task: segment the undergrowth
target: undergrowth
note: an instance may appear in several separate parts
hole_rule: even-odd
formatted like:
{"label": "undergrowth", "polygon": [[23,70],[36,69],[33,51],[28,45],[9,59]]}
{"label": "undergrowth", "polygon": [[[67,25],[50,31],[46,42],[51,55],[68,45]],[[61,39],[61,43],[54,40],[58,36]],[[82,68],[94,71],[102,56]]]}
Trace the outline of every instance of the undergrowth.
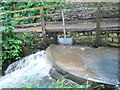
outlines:
{"label": "undergrowth", "polygon": [[[30,82],[27,84],[23,85],[22,88],[54,88],[52,89],[57,88],[63,89],[65,88],[69,88],[76,89],[74,88],[83,89],[87,90],[85,89],[91,90],[95,90],[93,89],[98,90],[104,89],[103,90],[107,88],[107,87],[102,84],[97,85],[99,84],[97,84],[94,86],[91,85],[88,81],[85,83],[81,85],[77,84],[73,84],[67,81],[67,79],[57,80],[53,81],[48,83],[41,80],[41,81],[36,80],[38,82],[36,82],[35,81],[35,79]],[[34,81],[36,83],[30,83]]]}

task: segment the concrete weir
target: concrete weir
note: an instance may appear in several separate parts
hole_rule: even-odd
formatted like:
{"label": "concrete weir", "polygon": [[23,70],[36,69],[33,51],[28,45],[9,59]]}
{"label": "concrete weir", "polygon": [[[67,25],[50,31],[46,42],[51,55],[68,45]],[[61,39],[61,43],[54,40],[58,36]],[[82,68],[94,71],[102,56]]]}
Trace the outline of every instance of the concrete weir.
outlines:
{"label": "concrete weir", "polygon": [[91,83],[97,82],[98,83],[108,84],[111,85],[115,85],[119,84],[118,77],[118,48],[104,47],[100,47],[96,48],[81,46],[74,46],[56,45],[52,45],[48,47],[46,51],[47,56],[52,63],[53,67],[55,67],[57,71],[63,74],[68,78],[79,83],[83,83],[87,81],[87,80]]}

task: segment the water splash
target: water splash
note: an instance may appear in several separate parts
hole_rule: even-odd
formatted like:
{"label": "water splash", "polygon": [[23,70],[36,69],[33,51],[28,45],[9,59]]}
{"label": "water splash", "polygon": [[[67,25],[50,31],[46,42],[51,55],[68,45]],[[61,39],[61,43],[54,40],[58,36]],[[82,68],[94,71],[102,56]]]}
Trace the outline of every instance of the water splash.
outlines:
{"label": "water splash", "polygon": [[19,61],[17,61],[10,65],[6,71],[5,72],[5,76],[0,79],[0,88],[9,88],[20,87],[27,83],[29,83],[28,81],[33,78],[35,78],[39,80],[41,80],[45,77],[48,76],[49,78],[49,71],[51,70],[52,66],[50,62],[48,60],[47,62],[45,51],[38,51],[37,53],[33,54],[30,55],[26,57]]}

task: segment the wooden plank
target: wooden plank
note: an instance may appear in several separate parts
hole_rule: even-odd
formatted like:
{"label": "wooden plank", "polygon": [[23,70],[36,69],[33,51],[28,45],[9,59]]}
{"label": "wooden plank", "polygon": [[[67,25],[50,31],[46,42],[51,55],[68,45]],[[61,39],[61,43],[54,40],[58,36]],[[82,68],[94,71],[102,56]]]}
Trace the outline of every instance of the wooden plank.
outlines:
{"label": "wooden plank", "polygon": [[100,34],[101,33],[100,28],[101,30],[100,26],[101,14],[101,3],[98,2],[97,5],[96,20],[96,36],[95,45],[99,46],[100,44],[101,37]]}
{"label": "wooden plank", "polygon": [[91,6],[95,6],[90,4],[94,4],[96,2],[88,2],[90,3],[86,2],[79,2],[81,3],[70,4],[66,4],[56,5],[48,6],[44,6],[44,8],[52,8],[59,7],[72,6],[85,6],[86,3],[88,7],[89,4]]}
{"label": "wooden plank", "polygon": [[111,10],[108,9],[104,10],[104,9],[100,11],[105,12],[118,12],[118,9],[109,9]]}
{"label": "wooden plank", "polygon": [[39,25],[39,27],[35,27],[25,28],[15,28],[15,32],[42,32],[42,29]]}
{"label": "wooden plank", "polygon": [[113,27],[101,27],[101,29],[111,29],[116,28],[120,28],[120,26],[115,26]]}
{"label": "wooden plank", "polygon": [[[79,20],[81,21],[77,20],[73,21],[74,20],[70,21],[67,21],[64,23],[69,24],[74,24],[79,23],[84,21],[87,22],[85,21],[90,22],[95,20],[93,19],[89,20],[91,19],[87,20]],[[55,22],[52,21],[50,22],[46,22],[46,24],[62,24],[62,21],[53,21]]]}
{"label": "wooden plank", "polygon": [[44,16],[50,16],[61,15],[61,13],[57,13],[53,14],[47,14]]}
{"label": "wooden plank", "polygon": [[[83,32],[92,31],[96,31],[96,28],[92,28],[86,29],[88,28],[83,29],[79,28],[73,28],[75,29],[71,28],[66,28],[66,31],[69,32],[80,32],[85,31]],[[55,28],[57,29],[46,29],[46,32],[52,31],[53,32],[63,32],[63,31],[62,27],[61,29]],[[111,28],[113,29],[109,28],[111,29],[107,28],[109,29],[99,29],[102,31],[119,31],[118,28]],[[119,29],[120,29],[120,28],[119,27]]]}
{"label": "wooden plank", "polygon": [[118,21],[118,17],[114,18],[102,18],[104,19],[100,18],[103,20],[100,21]]}
{"label": "wooden plank", "polygon": [[28,19],[35,18],[40,18],[42,16],[40,15],[36,15],[38,16],[33,16],[27,17],[17,18],[13,19],[17,21],[18,20]]}
{"label": "wooden plank", "polygon": [[[37,10],[41,8],[42,7],[33,7],[35,8],[31,8],[19,10],[12,11],[9,13],[16,13],[26,11],[33,10]],[[72,6],[81,5],[79,4],[65,4],[61,5],[56,5],[48,6],[44,6],[44,8],[49,8],[58,7],[62,7],[72,5]],[[1,14],[0,12],[0,15],[5,14],[6,14],[6,12],[2,12]]]}
{"label": "wooden plank", "polygon": [[101,29],[101,31],[115,31],[119,32],[120,30],[120,28],[112,28],[110,29]]}
{"label": "wooden plank", "polygon": [[[65,28],[67,32],[68,31],[78,31],[85,30],[83,31],[93,30],[97,30],[94,28],[86,28],[80,29],[82,28]],[[63,33],[63,28],[50,28],[52,29],[49,28],[45,30],[48,31],[62,31]]]}
{"label": "wooden plank", "polygon": [[[49,6],[45,6],[42,8],[51,8],[58,7],[71,6],[81,5],[83,3],[78,3],[80,4],[68,4],[56,5]],[[31,8],[19,10],[12,11],[9,13],[16,13],[26,11],[33,10],[37,10],[41,8],[41,7],[33,7],[35,8]],[[0,12],[0,15],[5,14],[6,14],[6,12],[2,12],[1,14]]]}
{"label": "wooden plank", "polygon": [[[85,4],[92,6],[94,5],[89,5],[92,3],[88,2],[90,3],[84,2],[80,2],[82,3],[72,4],[66,4],[56,5],[48,6],[44,6],[44,8],[53,8],[58,7],[71,6],[78,6],[76,5],[81,6],[85,6]],[[19,10],[12,11],[9,13],[16,13],[26,11],[33,10],[37,10],[41,8],[42,7],[33,7],[35,8],[31,8]],[[2,12],[1,14],[0,12],[0,15],[5,14],[6,14],[6,12]],[[113,11],[114,11],[114,10],[113,9]]]}
{"label": "wooden plank", "polygon": [[27,33],[34,32],[38,32],[42,33],[42,30],[34,30],[30,31],[15,31],[15,33]]}
{"label": "wooden plank", "polygon": [[[19,10],[12,11],[9,13],[16,13],[26,11],[33,10],[37,10],[41,8],[42,7],[34,7],[36,8],[31,8]],[[79,4],[69,4],[65,5],[66,4],[62,5],[58,5],[48,6],[44,6],[44,8],[48,8],[57,7],[62,7],[72,5],[72,6],[81,5]],[[109,11],[113,11],[114,12],[119,10],[117,9],[111,9],[113,10],[109,10]],[[5,14],[6,14],[6,12],[2,12],[1,14],[0,12],[0,15]],[[103,11],[107,11],[108,12],[108,10],[101,10]],[[91,13],[92,13],[92,12],[91,11]]]}
{"label": "wooden plank", "polygon": [[[67,21],[64,23],[69,24],[73,24],[83,22],[95,22],[96,23],[94,19],[86,19],[82,20],[79,20],[81,21],[77,20]],[[100,21],[113,21],[113,20],[118,22],[118,18],[106,18],[105,20],[105,18]],[[62,24],[62,21],[55,21],[47,22],[46,20],[46,24]]]}
{"label": "wooden plank", "polygon": [[[27,32],[42,32],[42,31],[41,27],[32,27],[28,28],[21,28],[23,29],[19,28],[15,29],[15,32],[20,33],[24,32],[22,33]],[[83,29],[79,28],[66,28],[66,31],[69,32],[78,32],[85,31],[83,32],[90,31],[94,31],[97,29],[95,28],[81,28]],[[61,28],[50,28],[52,29],[48,28],[47,27],[46,32],[63,32],[63,29]],[[116,32],[120,31],[120,27],[112,28],[103,28],[105,27],[101,28],[101,31],[118,31]]]}
{"label": "wooden plank", "polygon": [[30,24],[24,24],[14,26],[17,28],[25,28],[34,27],[41,26],[41,23],[32,23]]}
{"label": "wooden plank", "polygon": [[[66,24],[74,24],[82,22],[94,22],[96,20],[92,19],[85,20],[87,19],[83,20],[77,21],[79,20],[71,21],[66,21]],[[35,26],[40,26],[42,24],[40,23],[31,23],[33,24],[29,24],[17,25],[17,27],[27,27],[32,26],[30,27]],[[53,21],[49,22],[45,22],[45,24],[51,24],[49,25],[54,24],[52,25],[57,24],[62,24],[62,21]],[[103,19],[100,21],[110,21],[113,20],[111,21],[116,20],[118,21],[118,18],[108,18],[110,19],[106,18],[108,19]],[[108,26],[107,28],[109,28]],[[111,28],[113,28],[112,26]],[[1,22],[0,21],[0,23],[1,23]],[[116,27],[115,26],[115,28],[116,28]]]}
{"label": "wooden plank", "polygon": [[[12,11],[9,13],[16,13],[26,11],[33,10],[37,10],[41,8],[42,7],[34,7],[36,8],[31,8],[19,10]],[[0,14],[0,15],[5,14],[7,13],[5,12],[1,13]]]}
{"label": "wooden plank", "polygon": [[62,4],[60,5],[56,5],[48,6],[44,6],[44,8],[50,8],[61,7],[68,6],[72,6],[81,5],[79,4]]}
{"label": "wooden plank", "polygon": [[[75,12],[74,10],[74,14],[90,14],[95,12],[96,11],[91,11],[85,12],[87,11],[81,12]],[[57,13],[53,14],[47,14],[44,16],[50,16],[61,15],[61,13]],[[70,15],[71,15],[71,12],[65,12],[65,14]]]}

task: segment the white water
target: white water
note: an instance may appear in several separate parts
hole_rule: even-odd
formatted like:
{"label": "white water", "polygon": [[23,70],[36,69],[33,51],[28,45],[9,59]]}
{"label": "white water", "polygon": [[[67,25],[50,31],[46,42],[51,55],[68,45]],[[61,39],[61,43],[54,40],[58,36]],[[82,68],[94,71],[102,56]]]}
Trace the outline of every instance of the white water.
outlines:
{"label": "white water", "polygon": [[26,57],[21,60],[14,63],[9,66],[5,73],[6,73],[6,75],[0,79],[0,88],[12,88],[17,87],[19,88],[28,83],[29,83],[30,78],[31,79],[35,79],[33,78],[40,80],[42,80],[45,76],[46,78],[46,76],[50,78],[49,76],[49,72],[52,67],[51,63],[46,59],[46,56],[44,51],[38,51],[38,52],[34,54],[30,54],[32,55]]}

